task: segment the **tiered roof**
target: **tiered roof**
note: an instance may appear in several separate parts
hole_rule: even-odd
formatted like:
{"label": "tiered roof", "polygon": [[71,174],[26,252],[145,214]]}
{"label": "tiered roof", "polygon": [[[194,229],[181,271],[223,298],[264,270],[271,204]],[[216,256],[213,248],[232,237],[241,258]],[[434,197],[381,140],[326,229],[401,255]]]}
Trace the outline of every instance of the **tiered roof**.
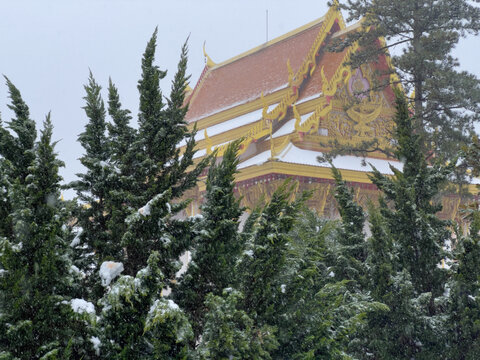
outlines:
{"label": "tiered roof", "polygon": [[[220,157],[230,141],[241,138],[239,173],[236,178],[236,189],[243,197],[244,205],[251,206],[263,195],[270,192],[286,177],[295,177],[303,189],[315,190],[311,205],[321,213],[329,217],[328,204],[333,202],[330,190],[333,182],[329,164],[318,162],[317,157],[329,150],[333,141],[354,146],[375,138],[380,148],[389,145],[392,127],[393,101],[393,90],[388,88],[378,92],[371,90],[375,71],[392,69],[388,56],[381,57],[375,64],[368,64],[353,70],[347,65],[350,55],[358,49],[357,43],[339,53],[326,51],[331,41],[359,28],[359,23],[346,28],[340,12],[333,6],[325,16],[302,27],[219,64],[215,64],[205,52],[206,65],[195,87],[187,96],[189,108],[186,118],[192,128],[197,127],[197,158],[204,156],[215,150]],[[371,170],[371,166],[363,166],[365,159],[353,156],[340,156],[333,161],[334,165],[341,170],[343,177],[356,188],[356,200],[365,203],[379,194],[366,173]],[[389,158],[380,150],[369,154],[366,160],[384,174],[392,174],[392,167],[402,169],[402,163]],[[456,197],[444,197],[444,218],[452,217],[457,213],[460,202]],[[201,183],[196,191],[202,192],[205,184]]]}

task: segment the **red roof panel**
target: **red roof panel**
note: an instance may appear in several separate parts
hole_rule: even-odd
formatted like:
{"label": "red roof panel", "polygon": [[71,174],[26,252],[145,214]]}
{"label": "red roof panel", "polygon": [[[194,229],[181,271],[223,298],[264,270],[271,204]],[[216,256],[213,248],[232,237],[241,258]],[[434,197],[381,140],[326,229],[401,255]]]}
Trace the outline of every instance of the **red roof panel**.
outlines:
{"label": "red roof panel", "polygon": [[310,28],[272,44],[264,47],[255,52],[223,65],[209,69],[199,81],[193,95],[186,118],[188,122],[196,121],[207,116],[241,104],[247,103],[260,97],[262,91],[267,94],[286,87],[288,80],[287,60],[289,60],[294,73],[298,70],[318,34],[322,23],[320,22]]}

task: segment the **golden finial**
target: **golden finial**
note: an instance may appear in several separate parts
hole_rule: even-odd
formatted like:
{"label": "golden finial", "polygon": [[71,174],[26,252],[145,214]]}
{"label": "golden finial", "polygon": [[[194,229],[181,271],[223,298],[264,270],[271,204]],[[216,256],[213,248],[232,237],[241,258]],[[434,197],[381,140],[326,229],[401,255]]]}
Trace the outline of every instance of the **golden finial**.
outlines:
{"label": "golden finial", "polygon": [[295,119],[296,119],[295,124],[294,126],[297,132],[299,131],[301,122],[301,117],[295,105],[293,105],[292,108]]}
{"label": "golden finial", "polygon": [[209,137],[207,133],[207,129],[204,130],[204,135],[206,143],[206,151],[209,156],[213,151],[212,150],[212,141]]}
{"label": "golden finial", "polygon": [[203,49],[203,53],[206,60],[207,67],[211,68],[215,66],[216,64],[209,56],[206,52],[205,47],[206,42],[204,40]]}

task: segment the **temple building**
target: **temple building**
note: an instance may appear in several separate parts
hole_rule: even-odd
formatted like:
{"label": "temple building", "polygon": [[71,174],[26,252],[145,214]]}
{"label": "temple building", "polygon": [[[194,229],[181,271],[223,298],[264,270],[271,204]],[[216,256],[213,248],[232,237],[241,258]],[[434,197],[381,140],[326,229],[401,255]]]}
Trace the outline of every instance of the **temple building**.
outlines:
{"label": "temple building", "polygon": [[[333,193],[334,183],[329,164],[318,162],[317,157],[328,151],[332,141],[353,146],[367,140],[378,139],[380,147],[390,144],[394,95],[390,87],[378,92],[371,90],[375,70],[386,70],[392,67],[387,56],[380,58],[377,63],[364,65],[355,71],[345,64],[357,48],[356,44],[338,53],[326,51],[331,41],[357,29],[360,23],[347,27],[340,12],[332,7],[325,16],[224,62],[216,63],[204,51],[206,65],[195,87],[187,92],[189,107],[186,120],[197,127],[198,157],[206,156],[216,149],[220,158],[231,140],[242,138],[239,169],[235,191],[243,198],[243,205],[252,208],[263,198],[268,199],[279,185],[289,176],[298,182],[298,191],[314,190],[308,205],[324,217],[334,218],[338,216]],[[376,200],[379,192],[368,178],[369,163],[385,174],[392,174],[390,165],[402,169],[401,163],[379,151],[368,154],[367,158],[351,156],[338,156],[333,162],[354,189],[356,200],[364,206],[369,199]],[[445,196],[442,201],[444,208],[440,217],[454,219],[457,215],[461,199],[457,196]],[[189,216],[199,211],[205,184],[200,182],[198,187],[187,195],[195,200],[187,212]]]}

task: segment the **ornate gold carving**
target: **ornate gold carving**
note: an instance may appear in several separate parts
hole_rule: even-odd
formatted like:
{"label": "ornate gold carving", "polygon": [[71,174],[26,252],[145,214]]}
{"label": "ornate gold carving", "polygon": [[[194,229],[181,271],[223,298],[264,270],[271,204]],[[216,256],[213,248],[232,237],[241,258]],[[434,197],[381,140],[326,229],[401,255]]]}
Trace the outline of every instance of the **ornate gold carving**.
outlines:
{"label": "ornate gold carving", "polygon": [[211,139],[209,137],[207,133],[207,129],[205,129],[204,132],[205,141],[206,145],[206,151],[209,156],[213,151],[212,148],[213,144]]}
{"label": "ornate gold carving", "polygon": [[319,125],[322,118],[326,117],[331,111],[333,106],[332,102],[328,102],[325,98],[321,98],[319,105],[315,109],[313,114],[303,123],[301,123],[301,117],[296,108],[294,104],[293,108],[293,112],[296,120],[295,125],[295,129],[297,132],[310,133],[314,133],[318,132]]}
{"label": "ornate gold carving", "polygon": [[368,98],[364,98],[361,103],[354,105],[347,110],[348,115],[355,123],[356,136],[364,138],[368,137],[373,138],[371,123],[379,116],[383,109],[383,102],[381,101],[376,102],[368,101]]}

